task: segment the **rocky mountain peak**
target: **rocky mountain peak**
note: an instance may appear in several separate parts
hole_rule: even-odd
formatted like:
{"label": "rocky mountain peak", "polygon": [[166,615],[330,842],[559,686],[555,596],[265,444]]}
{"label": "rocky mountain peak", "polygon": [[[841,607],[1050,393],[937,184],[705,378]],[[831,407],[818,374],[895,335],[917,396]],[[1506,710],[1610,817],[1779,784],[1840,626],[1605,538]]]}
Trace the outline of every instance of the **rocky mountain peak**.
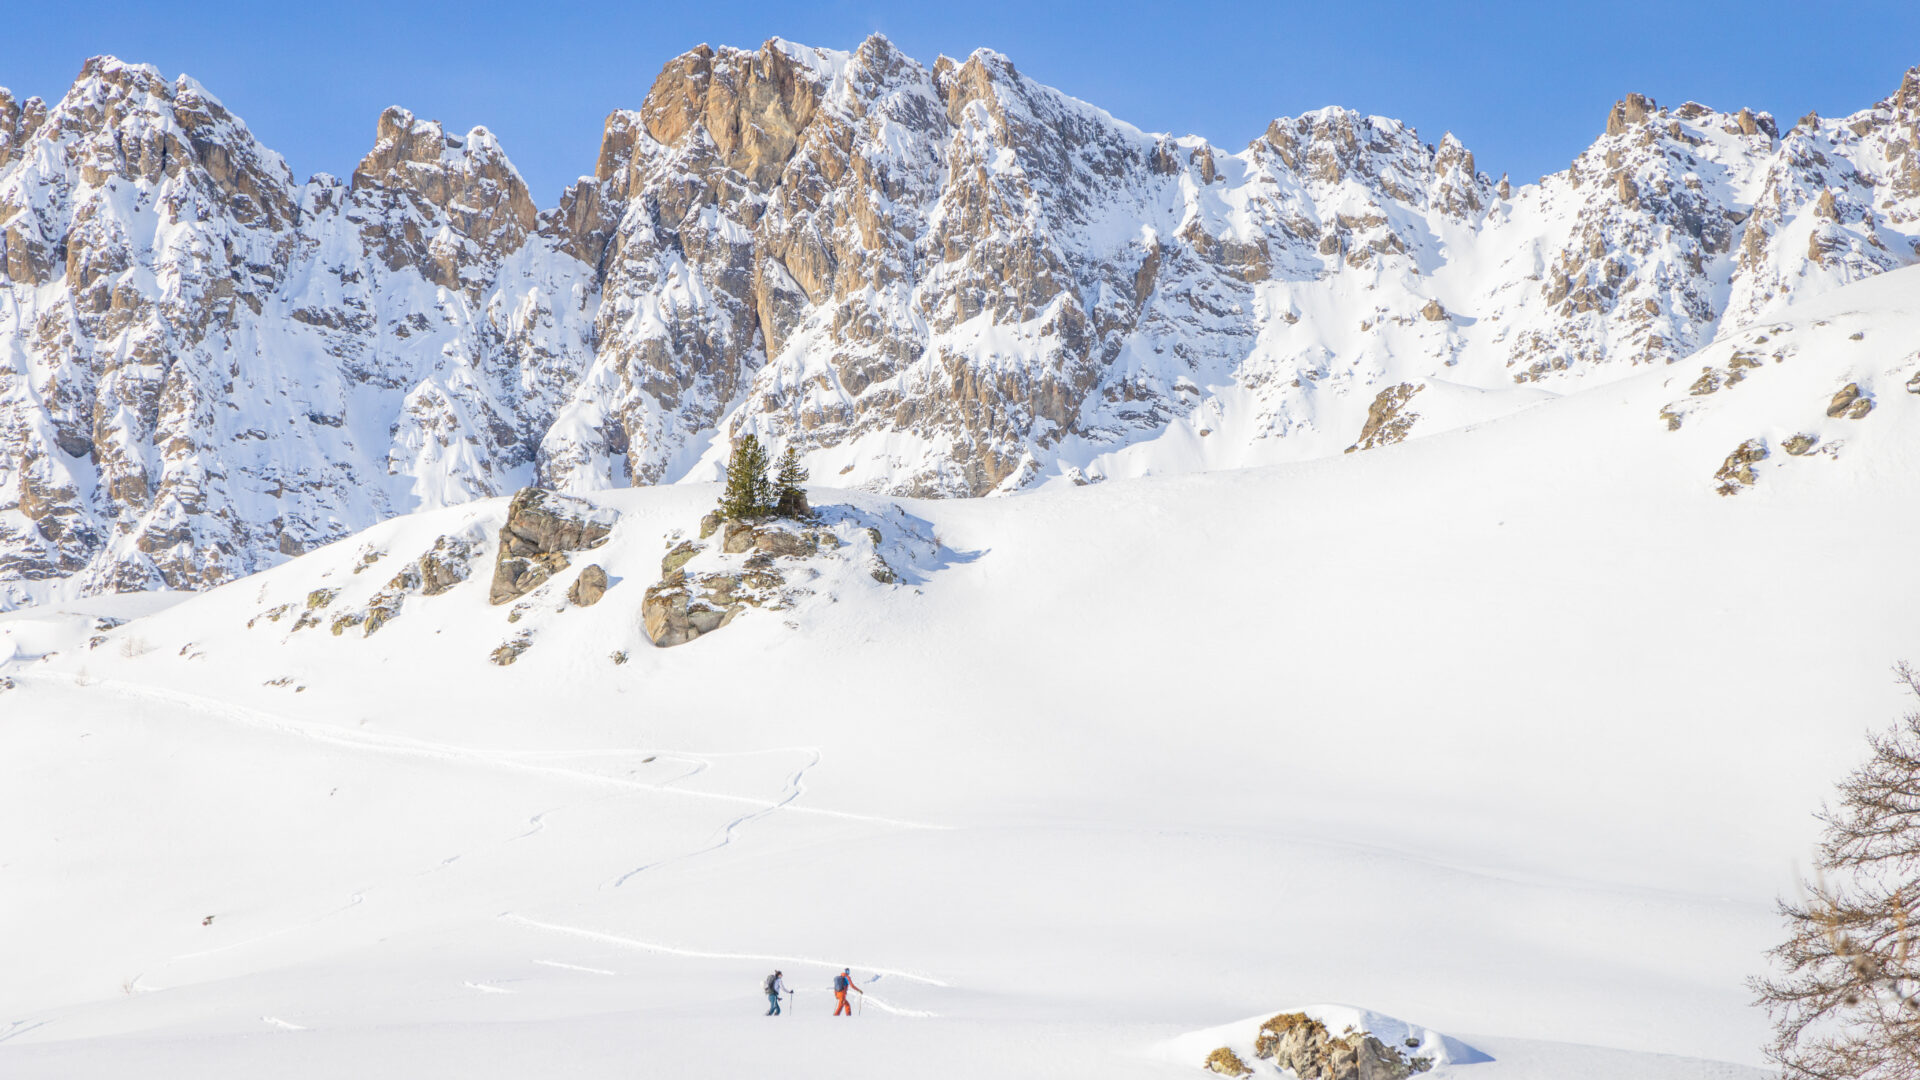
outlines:
{"label": "rocky mountain peak", "polygon": [[1920,116],[1920,65],[1916,65],[1905,73],[1901,86],[1886,102],[1890,110],[1896,114],[1908,117]]}
{"label": "rocky mountain peak", "polygon": [[936,68],[934,84],[945,106],[949,124],[962,125],[968,106],[978,103],[997,119],[1004,119],[1004,114],[999,112],[995,83],[1016,85],[1020,77],[1012,62],[1002,54],[984,48],[975,50],[966,60],[955,65],[950,60],[948,69]]}
{"label": "rocky mountain peak", "polygon": [[30,138],[41,140],[53,151],[60,167],[81,184],[97,189],[116,179],[150,185],[176,178],[230,204],[221,214],[255,227],[278,228],[290,222],[295,208],[286,194],[292,178],[282,158],[258,144],[243,123],[195,81],[184,76],[171,83],[150,65],[125,63],[106,55],[88,60],[73,86],[43,117],[30,101],[15,123],[16,154],[23,154]]}
{"label": "rocky mountain peak", "polygon": [[772,187],[819,105],[822,90],[812,68],[796,59],[796,48],[774,38],[753,53],[729,48],[716,52],[704,45],[670,62],[660,74],[639,113],[647,134],[663,145],[678,146],[696,127],[706,136],[721,165],[743,177],[756,191]]}
{"label": "rocky mountain peak", "polygon": [[1629,93],[1624,100],[1616,102],[1609,114],[1605,130],[1607,135],[1621,135],[1629,128],[1645,122],[1658,108],[1653,99],[1637,93]]}
{"label": "rocky mountain peak", "polygon": [[1437,212],[1454,219],[1472,219],[1490,202],[1490,181],[1476,172],[1473,154],[1451,132],[1447,132],[1442,138],[1432,157],[1432,181],[1427,194],[1427,204]]}
{"label": "rocky mountain peak", "polygon": [[[449,135],[438,122],[418,120],[410,111],[396,106],[384,110],[377,124],[375,145],[352,174],[352,188],[362,204],[379,215],[369,220],[369,237],[391,267],[416,266],[434,283],[464,289],[475,281],[465,272],[478,261],[491,262],[518,249],[537,224],[537,212],[529,190],[493,136],[485,127],[475,127],[464,136]],[[432,225],[443,221],[454,237],[443,236]]]}
{"label": "rocky mountain peak", "polygon": [[47,109],[45,102],[36,96],[19,102],[6,88],[0,88],[0,173],[21,156],[27,142],[45,120]]}
{"label": "rocky mountain peak", "polygon": [[1363,115],[1351,109],[1329,107],[1288,119],[1277,119],[1269,125],[1264,140],[1277,151],[1282,161],[1306,181],[1326,191],[1350,179],[1380,192],[1384,197],[1412,206],[1420,206],[1431,161],[1416,133],[1404,123],[1389,118]]}
{"label": "rocky mountain peak", "polygon": [[919,64],[902,52],[884,35],[877,32],[869,35],[853,53],[848,69],[848,79],[856,97],[873,97],[887,87],[900,85],[904,80],[924,78],[925,74]]}

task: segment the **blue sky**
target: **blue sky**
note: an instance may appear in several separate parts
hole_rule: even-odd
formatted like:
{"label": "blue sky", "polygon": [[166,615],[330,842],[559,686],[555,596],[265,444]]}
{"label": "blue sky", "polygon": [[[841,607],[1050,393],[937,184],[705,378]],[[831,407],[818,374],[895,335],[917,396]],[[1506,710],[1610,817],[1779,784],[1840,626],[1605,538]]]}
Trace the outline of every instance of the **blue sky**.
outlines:
{"label": "blue sky", "polygon": [[700,42],[751,47],[774,35],[814,45],[849,49],[877,29],[922,62],[987,46],[1008,54],[1022,71],[1150,130],[1196,133],[1237,151],[1278,117],[1334,103],[1405,119],[1432,142],[1451,129],[1475,152],[1480,169],[1526,181],[1563,166],[1601,131],[1610,102],[1635,89],[1672,105],[1685,100],[1771,110],[1789,123],[1807,111],[1847,113],[1887,96],[1920,57],[1920,2],[1546,3],[1227,2],[1070,4],[952,0],[941,4],[708,2],[674,3],[363,3],[135,4],[14,0],[0,24],[0,86],[52,99],[64,91],[86,56],[105,52],[199,77],[304,177],[317,170],[346,175],[369,147],[379,110],[400,103],[457,131],[482,123],[497,133],[545,207],[574,176],[591,170],[606,112],[639,105],[662,63]]}

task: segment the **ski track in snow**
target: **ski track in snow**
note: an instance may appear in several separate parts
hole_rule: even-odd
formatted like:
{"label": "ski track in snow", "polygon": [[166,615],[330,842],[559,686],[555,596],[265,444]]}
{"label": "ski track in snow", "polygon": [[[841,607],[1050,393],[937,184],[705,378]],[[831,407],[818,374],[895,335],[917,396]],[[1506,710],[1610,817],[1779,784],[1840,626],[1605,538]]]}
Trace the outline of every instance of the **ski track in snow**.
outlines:
{"label": "ski track in snow", "polygon": [[617,976],[618,972],[610,970],[585,966],[550,960],[536,959],[531,962],[538,965],[571,971],[594,974],[604,976]]}
{"label": "ski track in snow", "polygon": [[[541,752],[485,751],[443,743],[302,724],[270,713],[195,694],[109,679],[88,678],[87,689],[166,703],[245,727],[289,735],[334,747],[446,763],[473,765],[647,793],[754,806],[757,811],[744,816],[750,820],[784,804],[791,796],[774,804],[752,797],[684,789],[533,762],[540,758],[630,755],[649,751],[616,750]],[[912,830],[949,830],[950,826],[812,807],[789,807],[792,813],[841,819]],[[78,677],[23,672],[15,678],[30,682],[78,683]],[[698,755],[653,752],[698,762]],[[799,748],[778,748],[754,753],[791,752]],[[708,756],[750,756],[716,754]]]}
{"label": "ski track in snow", "polygon": [[306,1027],[286,1021],[277,1017],[263,1015],[259,1018],[265,1023],[276,1028],[289,1031],[301,1031],[308,1030]]}
{"label": "ski track in snow", "polygon": [[52,1022],[45,1020],[32,1021],[26,1020],[10,1022],[6,1030],[0,1032],[0,1043],[4,1043],[19,1036],[45,1026]]}
{"label": "ski track in snow", "polygon": [[527,838],[543,832],[546,827],[544,820],[546,816],[555,811],[551,809],[534,815],[528,819],[528,823],[531,827],[528,831],[508,838],[507,843]]}
{"label": "ski track in snow", "polygon": [[[498,916],[501,920],[533,929],[636,950],[693,959],[754,961],[796,966],[810,966],[836,972],[847,965],[817,958],[775,954],[719,952],[693,949],[637,939],[590,929],[540,921],[510,911]],[[853,965],[862,970],[942,989],[951,988],[951,984],[934,976],[900,969],[863,965]],[[882,1010],[897,1015],[919,1018],[935,1018],[938,1014],[889,1004],[868,993],[865,999]]]}
{"label": "ski track in snow", "polygon": [[[782,809],[795,813],[848,819],[909,829],[948,830],[946,826],[793,805],[805,791],[804,776],[823,759],[818,748],[781,748],[745,753],[654,753],[692,764],[692,769],[662,784],[641,783],[607,775],[532,763],[535,759],[631,755],[645,750],[545,751],[522,754],[482,751],[396,736],[316,728],[261,711],[194,694],[111,680],[90,680],[89,689],[174,704],[215,719],[349,749],[444,762],[479,765],[620,787],[631,791],[654,792],[751,805],[755,808],[728,821],[705,846],[631,869],[610,882],[616,888],[648,870],[713,852],[732,844],[741,829]],[[666,787],[708,770],[711,758],[803,751],[809,759],[788,777],[780,797],[769,803],[758,799]],[[713,959],[764,959],[832,968],[831,962],[814,959],[701,952],[542,923],[509,915],[502,916],[539,929],[572,934],[666,954]],[[348,903],[307,922],[237,942],[172,957],[167,963],[195,959],[246,947],[312,927],[364,902],[364,892],[355,892]],[[876,1008],[896,1015],[931,1018],[937,1014],[895,1006],[868,994]],[[941,987],[949,984],[934,978],[896,970],[869,967],[873,971]],[[532,828],[507,840],[520,840],[544,831],[547,810],[527,819]],[[481,992],[511,994],[510,990],[470,981],[464,985]],[[59,678],[37,674],[25,676],[32,681],[60,682]],[[455,854],[427,871],[440,869],[460,858]],[[615,973],[581,968],[601,975]]]}
{"label": "ski track in snow", "polygon": [[717,833],[717,839],[697,849],[646,864],[621,875],[610,884],[617,889],[637,875],[661,866],[713,852],[731,844],[738,830],[748,824],[759,820],[793,803],[804,791],[804,774],[821,761],[821,753],[816,747],[808,750],[811,759],[789,777],[782,797],[772,804],[730,820]]}
{"label": "ski track in snow", "polygon": [[[790,747],[738,753],[720,752],[709,754],[612,749],[577,751],[491,752],[404,737],[317,727],[201,695],[114,680],[89,679],[88,689],[178,706],[213,719],[346,749],[439,762],[478,766],[646,792],[750,805],[754,808],[726,822],[707,845],[632,869],[610,882],[616,888],[648,870],[713,852],[732,844],[743,828],[782,809],[799,814],[846,819],[907,829],[948,830],[947,826],[794,805],[805,790],[804,776],[823,759],[818,747]],[[712,759],[795,752],[807,754],[807,760],[789,776],[779,797],[772,801],[670,787],[709,770]],[[841,965],[815,958],[701,951],[542,922],[507,913],[500,917],[532,928],[662,954],[701,959],[768,961],[836,970]],[[556,759],[631,756],[644,753],[687,763],[690,769],[660,784],[648,783],[537,762]],[[363,903],[364,892],[355,892],[347,904],[307,922],[220,947],[174,956],[169,963],[223,953],[306,929]],[[937,1013],[898,1006],[867,992],[862,1000],[889,1014],[913,1018],[935,1018]],[[946,981],[913,972],[867,966],[865,970],[938,987],[948,987]],[[545,829],[546,810],[528,819],[529,829],[505,842],[531,837]],[[469,980],[463,985],[482,994],[513,994],[509,989]],[[536,959],[537,964],[604,975],[614,972]],[[57,676],[22,673],[26,681],[65,682]],[[275,1018],[262,1017],[263,1021],[288,1030],[305,1030]],[[458,854],[430,869],[438,870],[458,859]],[[1,1042],[22,1032],[0,1034]]]}
{"label": "ski track in snow", "polygon": [[[659,786],[663,788],[667,788],[705,772],[710,766],[710,761],[702,758],[692,760],[692,767],[686,772],[662,782]],[[677,760],[688,761],[686,757],[674,755]]]}

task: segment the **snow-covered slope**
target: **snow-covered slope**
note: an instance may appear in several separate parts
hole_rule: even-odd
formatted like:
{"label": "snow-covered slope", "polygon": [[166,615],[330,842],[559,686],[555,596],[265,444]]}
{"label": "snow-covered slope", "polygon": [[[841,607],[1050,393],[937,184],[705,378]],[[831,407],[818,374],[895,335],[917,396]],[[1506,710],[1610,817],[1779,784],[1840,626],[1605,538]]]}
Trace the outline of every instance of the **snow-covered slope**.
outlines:
{"label": "snow-covered slope", "polygon": [[[1368,453],[1260,469],[1132,480],[996,500],[912,500],[816,488],[814,503],[871,519],[906,581],[832,573],[785,611],[754,610],[688,645],[653,649],[640,629],[641,596],[714,497],[709,485],[596,493],[619,517],[608,540],[515,604],[488,605],[486,572],[505,499],[401,517],[257,575],[108,628],[118,596],[14,612],[0,626],[0,819],[15,823],[0,859],[0,918],[16,930],[0,993],[0,1071],[24,1077],[140,1071],[149,1075],[662,1075],[1199,1076],[1198,1044],[1239,1045],[1257,1019],[1310,1002],[1347,1002],[1461,1048],[1433,1075],[1455,1078],[1754,1077],[1765,1026],[1742,985],[1779,931],[1771,909],[1813,840],[1812,810],[1900,702],[1887,667],[1920,651],[1911,539],[1920,523],[1920,270],[1908,268],[1790,306],[1698,355],[1496,421]],[[333,614],[359,610],[442,536],[477,538],[476,573],[436,594],[410,593],[374,634]],[[869,992],[863,1016],[830,1028],[825,980],[847,964]],[[764,1019],[759,979],[777,965],[799,991],[792,1017]],[[610,584],[590,608],[564,599],[589,558]],[[510,667],[487,657],[523,632],[531,642]]]}
{"label": "snow-covered slope", "polygon": [[0,605],[126,588],[199,588],[234,579],[394,515],[507,493],[532,479],[569,492],[713,477],[730,439],[748,432],[801,452],[822,481],[894,495],[969,495],[1321,457],[1465,425],[1686,355],[1717,332],[1767,319],[1781,304],[1913,262],[1920,229],[1920,68],[1886,101],[1843,119],[1807,118],[1783,135],[1771,117],[1626,97],[1568,170],[1519,186],[1480,174],[1461,143],[1335,107],[1278,121],[1240,153],[1138,129],[1027,78],[992,51],[922,66],[877,35],[849,53],[771,41],[757,51],[699,48],[669,63],[640,107],[610,114],[595,168],[544,213],[485,128],[455,136],[396,107],[379,117],[375,145],[347,182],[321,175],[302,183],[202,86],[145,67],[96,58],[59,103],[0,101]]}

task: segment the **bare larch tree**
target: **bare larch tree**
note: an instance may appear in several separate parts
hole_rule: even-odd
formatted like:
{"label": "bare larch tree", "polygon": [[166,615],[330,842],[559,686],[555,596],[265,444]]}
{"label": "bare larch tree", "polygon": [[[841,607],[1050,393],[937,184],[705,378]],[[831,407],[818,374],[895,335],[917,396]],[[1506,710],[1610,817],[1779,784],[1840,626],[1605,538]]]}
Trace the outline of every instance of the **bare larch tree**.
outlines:
{"label": "bare larch tree", "polygon": [[[1824,827],[1814,879],[1803,883],[1801,901],[1778,904],[1790,930],[1787,939],[1771,952],[1779,973],[1751,984],[1774,1022],[1775,1040],[1768,1052],[1788,1080],[1920,1080],[1920,841],[1920,711],[1914,711],[1888,731],[1869,735],[1870,758],[1840,784],[1837,804],[1824,807],[1819,816]],[[1896,676],[1919,699],[1920,672],[1901,663]]]}

